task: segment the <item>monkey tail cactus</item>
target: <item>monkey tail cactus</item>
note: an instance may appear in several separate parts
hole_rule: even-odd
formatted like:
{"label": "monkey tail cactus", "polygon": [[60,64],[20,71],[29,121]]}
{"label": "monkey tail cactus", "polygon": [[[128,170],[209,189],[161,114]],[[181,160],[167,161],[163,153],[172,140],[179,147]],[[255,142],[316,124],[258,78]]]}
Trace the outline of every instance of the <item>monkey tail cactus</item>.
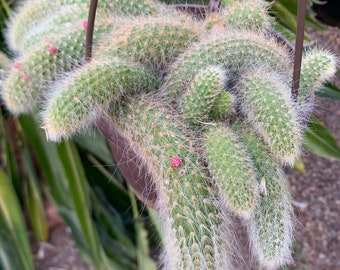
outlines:
{"label": "monkey tail cactus", "polygon": [[224,68],[212,66],[202,70],[198,73],[194,79],[181,100],[180,113],[186,120],[193,125],[200,123],[205,120],[211,111],[214,105],[216,100],[224,91],[224,86],[227,79]]}
{"label": "monkey tail cactus", "polygon": [[230,258],[232,239],[228,239],[227,231],[229,224],[228,218],[224,213],[223,208],[215,197],[215,193],[202,167],[199,163],[190,142],[183,134],[180,122],[173,116],[168,113],[160,103],[159,99],[153,100],[145,96],[137,96],[122,110],[119,117],[114,116],[113,120],[131,142],[131,147],[137,151],[147,165],[159,191],[158,207],[163,225],[164,249],[163,261],[165,269],[231,269]]}
{"label": "monkey tail cactus", "polygon": [[[25,35],[21,37],[20,42],[20,53],[23,54],[30,50],[37,44],[41,43],[41,41],[51,39],[56,35],[60,35],[61,29],[63,33],[64,33],[73,31],[80,26],[85,29],[83,24],[87,20],[88,14],[88,4],[74,4],[70,5],[66,5],[61,7],[52,14],[50,14],[40,23],[34,27],[30,27],[30,31],[25,32]],[[101,11],[98,12],[97,21],[101,20],[103,15]]]}
{"label": "monkey tail cactus", "polygon": [[206,133],[206,137],[203,148],[207,159],[209,169],[223,199],[228,207],[233,211],[242,217],[250,218],[258,202],[258,185],[256,179],[257,173],[246,151],[233,131],[225,126],[218,125],[210,127]]}
{"label": "monkey tail cactus", "polygon": [[229,6],[226,10],[225,15],[225,19],[226,25],[234,29],[245,29],[249,30],[262,31],[267,30],[270,26],[272,20],[270,16],[267,11],[269,6],[267,2],[260,0],[242,0],[240,1],[236,1]]}
{"label": "monkey tail cactus", "polygon": [[[35,30],[43,25],[49,24],[53,27],[51,23],[51,17],[53,17],[54,13],[60,9],[67,11],[68,6],[76,5],[79,7],[89,7],[89,0],[58,0],[54,1],[50,0],[45,1],[43,0],[32,0],[28,1],[26,0],[18,9],[15,15],[11,19],[8,24],[7,41],[10,47],[14,51],[23,51],[23,41],[34,33]],[[151,14],[159,10],[161,6],[157,1],[149,0],[133,0],[135,1],[124,0],[120,1],[104,0],[98,2],[98,10],[106,10],[107,13],[125,15],[131,15],[136,16],[142,14]]]}
{"label": "monkey tail cactus", "polygon": [[[82,25],[82,20],[79,20],[79,25],[74,30],[54,36],[50,39],[37,43],[32,49],[15,60],[15,63],[4,84],[2,93],[2,97],[10,111],[16,114],[32,112],[37,108],[42,100],[45,90],[62,72],[66,72],[80,66],[83,62],[85,50],[84,42],[85,36],[85,31]],[[98,41],[99,36],[111,28],[111,23],[105,20],[99,22],[96,28],[97,32],[94,38],[94,42]]]}
{"label": "monkey tail cactus", "polygon": [[[335,57],[321,50],[313,49],[305,53],[301,70],[300,94],[296,102],[291,96],[292,56],[274,38],[265,35],[272,21],[267,11],[268,3],[260,0],[229,1],[219,12],[208,14],[203,22],[182,13],[164,8],[159,2],[150,0],[109,0],[99,1],[94,43],[93,60],[85,64],[83,60],[86,22],[84,16],[89,0],[31,0],[20,8],[9,24],[7,39],[12,49],[21,51],[22,55],[17,58],[1,90],[2,99],[10,111],[17,114],[39,111],[48,140],[58,141],[86,129],[98,115],[107,115],[125,139],[127,147],[139,157],[140,164],[154,182],[158,194],[156,203],[163,227],[163,265],[166,270],[218,269],[231,270],[235,243],[230,232],[230,211],[246,221],[252,252],[259,262],[259,268],[276,269],[289,261],[293,230],[291,200],[288,185],[281,166],[292,165],[300,153],[302,132],[306,115],[303,109],[311,103],[309,96],[334,74],[336,67]],[[71,24],[74,28],[64,29]]]}
{"label": "monkey tail cactus", "polygon": [[168,95],[178,96],[181,91],[187,88],[187,84],[194,78],[198,69],[202,69],[211,65],[223,66],[226,70],[239,71],[248,66],[256,65],[259,63],[265,63],[273,69],[284,75],[290,74],[291,68],[291,60],[285,49],[281,47],[272,40],[265,38],[261,35],[243,31],[237,33],[221,34],[213,36],[202,42],[196,43],[186,50],[169,68],[169,74],[166,79],[166,82],[162,88],[162,92]]}
{"label": "monkey tail cactus", "polygon": [[306,99],[312,94],[320,89],[322,85],[334,75],[336,71],[336,60],[335,56],[326,51],[321,50],[317,49],[313,49],[305,53],[302,64],[301,69],[301,75],[299,93],[297,102],[301,105],[305,99]]}
{"label": "monkey tail cactus", "polygon": [[214,33],[220,32],[221,29],[225,29],[226,32],[231,29],[235,31],[242,30],[249,30],[254,31],[263,32],[269,29],[272,20],[270,16],[267,12],[268,7],[269,7],[267,2],[260,0],[241,0],[239,1],[235,1],[223,7],[219,13],[215,13],[209,14],[204,23],[206,29]]}
{"label": "monkey tail cactus", "polygon": [[79,0],[63,0],[53,1],[34,0],[30,1],[25,1],[18,9],[15,14],[8,23],[7,37],[7,41],[11,49],[15,51],[22,51],[22,41],[24,40],[27,33],[31,33],[31,29],[39,27],[39,25],[56,11],[68,3],[69,4],[87,2]]}
{"label": "monkey tail cactus", "polygon": [[152,75],[137,64],[131,64],[117,58],[115,58],[110,61],[102,62],[92,62],[76,72],[75,75],[69,77],[65,82],[54,89],[53,94],[49,97],[45,112],[43,114],[43,126],[50,140],[59,140],[63,137],[69,137],[74,134],[87,127],[100,112],[106,111],[110,103],[115,102],[119,102],[119,98],[126,93],[133,93],[141,91],[148,91],[158,88],[158,80]]}
{"label": "monkey tail cactus", "polygon": [[[133,60],[131,61],[139,62],[147,67],[157,73],[161,73],[166,65],[170,63],[176,57],[181,53],[193,42],[198,40],[199,34],[199,30],[198,23],[193,20],[189,17],[177,12],[172,12],[171,15],[162,13],[159,17],[141,17],[138,21],[134,20],[126,20],[121,22],[125,26],[114,30],[101,40],[101,46],[98,48],[96,57],[100,58],[104,58],[108,56],[117,56]],[[177,20],[173,20],[173,16],[177,16]]]}
{"label": "monkey tail cactus", "polygon": [[271,151],[279,160],[292,165],[299,155],[301,146],[301,130],[297,113],[296,112],[294,103],[290,97],[290,90],[288,86],[282,82],[280,77],[274,73],[270,74],[264,69],[259,69],[255,70],[251,69],[242,75],[238,84],[236,87],[238,92],[241,93],[241,109],[244,114],[257,132],[261,135]]}
{"label": "monkey tail cactus", "polygon": [[254,212],[254,217],[247,222],[251,248],[254,256],[261,266],[267,267],[269,269],[275,269],[287,263],[291,258],[291,248],[293,236],[293,223],[292,218],[293,214],[289,189],[287,180],[281,167],[276,160],[268,150],[262,139],[258,136],[252,128],[244,122],[239,121],[232,125],[239,135],[243,145],[245,146],[258,172],[257,176],[260,192],[259,202]]}

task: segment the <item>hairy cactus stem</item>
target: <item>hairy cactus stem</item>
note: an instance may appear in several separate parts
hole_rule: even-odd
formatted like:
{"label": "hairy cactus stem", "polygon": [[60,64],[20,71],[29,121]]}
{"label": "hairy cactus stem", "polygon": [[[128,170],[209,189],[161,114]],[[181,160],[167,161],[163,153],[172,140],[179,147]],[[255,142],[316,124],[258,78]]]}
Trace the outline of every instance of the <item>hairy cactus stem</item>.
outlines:
{"label": "hairy cactus stem", "polygon": [[[139,158],[134,151],[130,151],[126,152],[127,141],[115,128],[112,122],[101,114],[95,121],[96,127],[106,138],[109,144],[113,158],[117,161],[122,161],[120,167],[120,171],[133,189],[136,196],[146,205],[155,209],[158,195],[155,188],[153,179],[147,173],[147,169],[144,167],[141,168],[141,162],[132,162]],[[92,52],[93,34],[96,12],[98,0],[91,0],[89,10],[86,31],[85,61],[90,61],[92,57]]]}
{"label": "hairy cactus stem", "polygon": [[[157,200],[157,194],[154,188],[153,180],[146,172],[145,168],[141,170],[135,162],[129,162],[127,163],[123,162],[120,164],[126,164],[119,167],[126,180],[134,190],[137,197],[145,204],[155,209],[155,204]],[[125,160],[129,161],[138,159],[135,152],[131,151],[127,153],[123,150],[128,149],[126,144],[127,142],[124,137],[115,132],[115,129],[111,121],[100,115],[95,121],[95,124],[98,129],[107,139],[113,156],[116,160]],[[178,10],[185,11],[191,14],[195,17],[204,18],[207,11],[208,12],[217,11],[221,4],[221,0],[210,0],[209,6],[203,5],[190,5],[186,4],[170,5],[167,6],[175,8]],[[91,0],[89,10],[89,12],[86,30],[86,38],[85,61],[90,61],[92,57],[92,46],[93,34],[96,12],[97,4],[98,0]],[[133,172],[139,172],[138,178]],[[122,148],[122,151],[118,150]]]}

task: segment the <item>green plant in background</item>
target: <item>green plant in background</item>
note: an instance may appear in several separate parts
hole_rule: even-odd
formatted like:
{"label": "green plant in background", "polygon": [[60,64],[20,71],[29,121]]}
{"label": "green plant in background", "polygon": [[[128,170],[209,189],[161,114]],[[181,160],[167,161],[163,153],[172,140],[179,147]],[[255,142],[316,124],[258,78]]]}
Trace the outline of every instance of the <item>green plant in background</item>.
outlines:
{"label": "green plant in background", "polygon": [[[290,95],[292,60],[286,48],[265,34],[274,22],[267,13],[268,5],[261,0],[227,1],[218,12],[211,14],[201,21],[152,1],[103,1],[99,7],[93,60],[89,63],[82,62],[86,21],[87,1],[58,1],[64,11],[51,16],[55,5],[37,0],[23,6],[9,24],[8,38],[20,27],[28,26],[19,33],[34,31],[24,35],[16,34],[9,43],[20,55],[9,70],[1,94],[7,108],[14,114],[29,113],[39,114],[48,140],[60,140],[81,133],[93,123],[98,115],[106,115],[128,142],[125,146],[133,149],[155,184],[158,196],[155,206],[160,218],[163,247],[162,263],[165,269],[232,269],[234,239],[230,228],[229,213],[236,214],[246,221],[253,253],[262,267],[275,269],[289,261],[292,236],[292,213],[289,193],[282,166],[293,165],[300,155],[305,119],[309,112],[304,109],[312,106],[310,97],[335,73],[335,59],[331,54],[317,49],[305,52],[302,70],[302,94],[296,102]],[[23,143],[22,156],[30,159],[29,147],[34,147],[49,187],[48,194],[72,229],[76,241],[86,261],[99,269],[151,269],[156,267],[149,257],[143,222],[136,221],[133,239],[124,227],[121,216],[131,202],[132,216],[137,219],[138,210],[131,192],[111,176],[112,171],[100,166],[101,162],[114,164],[99,138],[96,144],[102,151],[91,148],[89,140],[83,137],[75,138],[79,145],[88,148],[80,157],[73,142],[63,142],[58,145],[46,142],[30,117],[19,116],[19,130]],[[32,165],[28,160],[25,167],[29,181],[27,191],[32,215],[41,213],[42,201]],[[75,6],[84,8],[69,17],[65,11]],[[43,10],[32,20],[33,7]],[[112,180],[113,186],[106,185],[99,178]],[[31,219],[41,221],[40,226],[44,226],[44,216]],[[105,195],[94,191],[109,189]],[[96,165],[99,169],[82,167]],[[114,201],[107,203],[116,196],[120,199]]]}

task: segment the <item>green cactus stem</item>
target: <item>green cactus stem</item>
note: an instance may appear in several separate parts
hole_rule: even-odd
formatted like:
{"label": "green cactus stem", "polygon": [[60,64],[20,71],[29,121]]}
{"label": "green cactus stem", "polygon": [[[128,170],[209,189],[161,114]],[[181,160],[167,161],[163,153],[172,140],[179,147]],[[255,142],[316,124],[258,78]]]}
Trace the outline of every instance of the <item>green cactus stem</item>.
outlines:
{"label": "green cactus stem", "polygon": [[197,125],[206,120],[220,94],[224,91],[224,86],[227,79],[224,68],[212,66],[202,70],[197,74],[184,94],[182,99],[180,103],[180,114],[186,121],[192,125]]}
{"label": "green cactus stem", "polygon": [[[138,21],[134,20],[126,20],[120,23],[124,26],[108,34],[101,42],[102,44],[98,50],[99,57],[103,58],[114,55],[126,58],[136,62],[140,62],[158,73],[161,73],[162,68],[181,53],[194,41],[198,41],[198,25],[192,19],[177,12],[171,12],[172,16],[165,14],[161,17],[141,18]],[[174,15],[177,19],[173,20]]]}
{"label": "green cactus stem", "polygon": [[258,31],[262,31],[267,30],[270,26],[272,20],[270,16],[267,11],[268,7],[268,3],[264,1],[260,0],[243,0],[232,3],[226,10],[225,13],[225,19],[226,25],[234,29],[242,29]]}
{"label": "green cactus stem", "polygon": [[49,140],[59,140],[64,137],[67,138],[74,134],[87,128],[93,121],[96,115],[106,110],[111,102],[118,102],[121,96],[127,93],[133,93],[152,90],[158,87],[158,80],[152,75],[136,64],[127,63],[120,59],[116,58],[105,62],[93,62],[85,66],[76,72],[62,84],[57,86],[50,98],[43,114],[43,126]]}
{"label": "green cactus stem", "polygon": [[[29,52],[16,60],[13,68],[3,86],[2,97],[7,107],[12,113],[17,114],[31,112],[36,109],[43,98],[44,92],[48,86],[56,79],[59,74],[69,71],[83,63],[85,48],[84,44],[85,38],[85,31],[81,25],[79,28],[65,34],[61,34],[49,40],[44,41]],[[94,38],[94,42],[98,41],[98,37],[109,29],[112,24],[106,24],[104,20],[102,25],[98,25],[96,34]]]}
{"label": "green cactus stem", "polygon": [[213,190],[191,146],[190,142],[183,134],[180,122],[166,111],[160,100],[152,100],[145,96],[137,97],[129,101],[125,108],[121,112],[120,117],[113,117],[113,120],[131,142],[131,146],[142,158],[156,184],[159,195],[158,209],[161,217],[163,228],[163,237],[164,251],[163,258],[164,268],[168,270],[187,269],[231,269],[229,260],[231,244],[226,228],[229,223],[224,216],[223,206],[220,206]]}
{"label": "green cactus stem", "polygon": [[300,152],[302,136],[298,117],[296,112],[294,103],[290,97],[290,88],[282,82],[282,78],[274,73],[271,73],[266,70],[256,69],[245,72],[242,76],[236,87],[237,91],[241,93],[241,110],[253,127],[262,137],[275,157],[285,163],[293,165]]}
{"label": "green cactus stem", "polygon": [[[56,10],[66,6],[76,4],[78,5],[85,4],[85,6],[89,6],[90,1],[86,0],[55,0],[57,1],[49,0],[46,1],[42,0],[36,0],[32,1],[28,1],[18,9],[16,15],[11,18],[8,25],[7,41],[11,49],[15,51],[22,51],[22,45],[23,37],[33,29],[40,26],[54,14]],[[127,0],[119,1],[105,0],[98,2],[98,10],[106,9],[109,13],[129,15],[151,14],[155,12],[159,9],[160,5],[157,1],[147,0],[135,0],[131,1]]]}
{"label": "green cactus stem", "polygon": [[23,38],[26,34],[30,32],[30,29],[37,27],[40,23],[42,21],[49,17],[54,12],[59,9],[63,6],[67,4],[76,4],[88,2],[84,0],[60,0],[54,1],[50,0],[46,1],[40,0],[35,0],[33,1],[26,1],[23,5],[18,8],[17,12],[11,19],[8,24],[7,41],[11,49],[15,51],[21,51],[21,44]]}
{"label": "green cactus stem", "polygon": [[322,84],[334,76],[336,69],[336,60],[335,56],[326,51],[321,50],[317,49],[312,49],[305,54],[302,62],[301,71],[299,92],[297,102],[301,105],[310,95],[316,91],[320,90]]}
{"label": "green cactus stem", "polygon": [[236,97],[230,93],[226,91],[222,91],[217,97],[215,101],[212,105],[212,107],[210,113],[210,117],[213,119],[222,119],[227,117],[228,116],[233,114],[234,110],[234,105],[236,102]]}
{"label": "green cactus stem", "polygon": [[257,173],[250,158],[246,150],[233,131],[229,128],[220,124],[217,124],[210,127],[205,134],[205,139],[203,145],[204,151],[208,164],[208,168],[218,188],[222,198],[230,209],[241,217],[250,218],[258,202],[258,186],[256,178]]}
{"label": "green cactus stem", "polygon": [[252,253],[261,266],[271,269],[275,269],[286,264],[291,258],[291,250],[293,235],[292,231],[293,225],[292,217],[293,217],[290,194],[288,186],[288,182],[280,166],[271,155],[263,141],[250,126],[244,123],[238,122],[234,126],[240,135],[241,139],[252,159],[256,168],[259,172],[258,179],[261,195],[259,200],[259,204],[256,208],[254,218],[247,222]]}
{"label": "green cactus stem", "polygon": [[284,74],[290,74],[291,66],[291,62],[287,53],[284,49],[276,44],[273,40],[267,39],[258,34],[256,35],[252,33],[240,31],[236,34],[219,35],[202,42],[194,44],[169,68],[169,75],[166,83],[163,89],[164,94],[169,95],[178,96],[183,89],[187,88],[188,83],[195,77],[197,71],[211,65],[220,65],[233,71],[237,70],[240,71],[245,66],[250,66],[260,63],[264,63],[273,69]]}
{"label": "green cactus stem", "polygon": [[[20,44],[20,50],[21,54],[27,53],[35,44],[39,44],[43,40],[53,39],[53,36],[58,35],[61,33],[70,32],[74,31],[75,28],[79,28],[79,26],[82,26],[87,19],[88,15],[88,4],[75,4],[63,6],[37,25],[31,28],[30,31],[25,32],[25,35],[21,37]],[[98,18],[102,17],[101,11],[98,11]]]}

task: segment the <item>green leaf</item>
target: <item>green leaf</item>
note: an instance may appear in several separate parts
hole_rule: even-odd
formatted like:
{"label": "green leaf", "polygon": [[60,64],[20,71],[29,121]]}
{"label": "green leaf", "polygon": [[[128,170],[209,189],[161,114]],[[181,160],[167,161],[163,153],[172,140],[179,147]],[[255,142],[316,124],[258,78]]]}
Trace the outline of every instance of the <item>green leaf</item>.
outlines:
{"label": "green leaf", "polygon": [[0,225],[0,230],[4,230],[10,240],[16,255],[14,259],[18,260],[21,269],[30,270],[34,270],[34,266],[33,262],[27,233],[24,220],[19,203],[18,199],[9,179],[3,170],[0,170]]}
{"label": "green leaf", "polygon": [[129,193],[134,220],[134,224],[136,237],[137,251],[138,269],[143,270],[156,270],[156,264],[149,256],[149,244],[147,232],[145,228],[143,223],[139,217],[139,214],[137,205],[136,201],[137,201],[136,197],[135,197],[131,188],[129,188]]}
{"label": "green leaf", "polygon": [[57,204],[59,212],[64,210],[61,208],[73,209],[72,202],[69,197],[69,190],[68,183],[66,179],[65,171],[60,159],[57,149],[57,144],[48,142],[40,129],[36,124],[33,117],[26,115],[18,117],[18,120],[22,128],[25,137],[35,151],[38,161],[43,172],[48,182],[51,194],[54,201]]}
{"label": "green leaf", "polygon": [[286,3],[281,3],[281,1],[275,1],[272,6],[271,9],[272,12],[274,16],[276,16],[280,22],[284,24],[287,28],[295,32],[296,32],[297,26],[296,17],[292,11],[291,5],[287,5]]}
{"label": "green leaf", "polygon": [[332,134],[314,117],[312,117],[310,122],[309,122],[304,135],[303,142],[303,146],[309,151],[313,153],[322,157],[340,159],[340,148]]}
{"label": "green leaf", "polygon": [[41,191],[38,179],[33,165],[32,158],[29,152],[28,147],[25,147],[22,152],[24,166],[27,176],[27,181],[23,184],[25,184],[25,200],[32,229],[35,237],[37,241],[48,241],[48,228],[47,223]]}
{"label": "green leaf", "polygon": [[85,134],[75,137],[74,141],[80,146],[88,152],[92,153],[95,156],[100,159],[107,164],[113,164],[114,162],[112,156],[105,139],[102,135],[96,132],[95,134],[91,133],[91,135]]}
{"label": "green leaf", "polygon": [[323,88],[319,91],[317,93],[318,96],[325,98],[327,98],[335,100],[340,100],[340,89],[334,85],[330,83],[326,83]]}
{"label": "green leaf", "polygon": [[73,200],[77,216],[83,233],[91,255],[91,260],[93,264],[98,270],[115,269],[118,267],[114,262],[109,260],[104,251],[101,245],[91,217],[91,207],[89,189],[83,167],[78,153],[74,143],[69,140],[58,145],[58,149],[69,183],[71,199]]}

